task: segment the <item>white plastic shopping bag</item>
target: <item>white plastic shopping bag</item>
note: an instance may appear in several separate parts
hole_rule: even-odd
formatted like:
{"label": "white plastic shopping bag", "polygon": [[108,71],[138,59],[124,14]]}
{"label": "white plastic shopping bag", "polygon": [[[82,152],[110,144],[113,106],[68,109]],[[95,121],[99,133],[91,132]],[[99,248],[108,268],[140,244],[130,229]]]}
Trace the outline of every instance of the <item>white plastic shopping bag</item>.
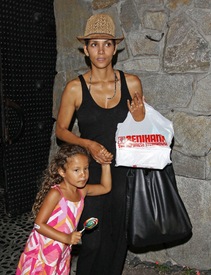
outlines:
{"label": "white plastic shopping bag", "polygon": [[166,118],[153,108],[153,107],[144,102],[146,111],[144,121],[136,122],[129,111],[128,114],[124,122],[117,125],[116,138],[115,136],[116,144],[116,166],[121,166],[136,167],[158,169],[162,169],[168,164],[172,162],[170,158],[171,149],[170,147],[174,133],[173,126],[172,122]]}

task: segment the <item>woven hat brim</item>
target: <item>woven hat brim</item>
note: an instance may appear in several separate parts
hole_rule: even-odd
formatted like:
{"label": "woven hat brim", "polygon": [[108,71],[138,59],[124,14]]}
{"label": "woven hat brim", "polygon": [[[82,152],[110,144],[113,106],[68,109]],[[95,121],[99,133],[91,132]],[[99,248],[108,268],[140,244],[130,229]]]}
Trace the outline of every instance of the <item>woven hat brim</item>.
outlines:
{"label": "woven hat brim", "polygon": [[96,34],[92,34],[85,36],[77,36],[77,38],[80,42],[84,44],[85,42],[85,40],[96,39],[110,39],[115,40],[118,45],[124,38],[124,36],[117,38],[114,37],[114,36],[107,34],[100,33],[98,34],[94,33]]}

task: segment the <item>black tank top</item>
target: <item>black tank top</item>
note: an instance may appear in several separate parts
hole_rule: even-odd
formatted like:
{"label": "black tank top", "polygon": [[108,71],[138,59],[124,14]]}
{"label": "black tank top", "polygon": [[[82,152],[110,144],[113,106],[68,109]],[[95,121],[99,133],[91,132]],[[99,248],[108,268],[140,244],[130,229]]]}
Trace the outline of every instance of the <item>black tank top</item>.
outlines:
{"label": "black tank top", "polygon": [[76,112],[76,116],[78,120],[78,124],[81,135],[81,137],[99,142],[101,144],[109,151],[115,156],[115,150],[116,152],[115,143],[115,135],[117,128],[117,124],[123,122],[127,116],[128,110],[127,103],[127,99],[131,99],[131,98],[126,82],[124,74],[121,70],[120,72],[121,86],[121,96],[120,100],[118,104],[112,108],[107,109],[99,106],[94,100],[91,96],[85,81],[82,75],[78,76],[81,82],[82,88],[82,102],[79,108]]}

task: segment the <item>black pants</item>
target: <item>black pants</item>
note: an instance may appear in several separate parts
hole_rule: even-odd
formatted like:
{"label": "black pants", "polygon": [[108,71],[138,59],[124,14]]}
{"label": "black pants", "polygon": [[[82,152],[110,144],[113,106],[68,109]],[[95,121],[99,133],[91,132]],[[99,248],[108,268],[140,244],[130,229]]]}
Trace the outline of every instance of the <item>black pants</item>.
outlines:
{"label": "black pants", "polygon": [[[82,228],[82,223],[87,219],[91,217],[96,217],[100,220],[98,226],[95,230],[88,232],[86,231],[82,238],[82,247],[79,256],[77,266],[77,275],[121,275],[124,265],[127,250],[127,246],[125,228],[125,217],[126,195],[126,176],[127,168],[112,167],[112,191],[108,194],[95,197],[87,197],[85,200],[85,207],[80,221],[79,228]],[[101,170],[100,166],[96,168],[96,167],[90,167],[90,182],[98,183],[99,181]]]}

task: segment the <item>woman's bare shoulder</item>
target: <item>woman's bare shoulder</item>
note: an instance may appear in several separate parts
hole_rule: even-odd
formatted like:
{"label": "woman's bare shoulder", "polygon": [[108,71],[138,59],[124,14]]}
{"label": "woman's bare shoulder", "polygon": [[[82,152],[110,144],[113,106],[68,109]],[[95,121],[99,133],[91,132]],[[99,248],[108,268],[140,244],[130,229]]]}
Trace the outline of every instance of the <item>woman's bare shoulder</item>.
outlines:
{"label": "woman's bare shoulder", "polygon": [[[64,93],[69,93],[67,94],[71,93],[71,95],[75,93],[77,94],[82,91],[81,81],[80,81],[79,77],[77,77],[73,79],[68,82],[67,82],[66,86],[64,90]],[[87,78],[88,72],[87,72],[82,75],[85,81],[87,81]]]}
{"label": "woman's bare shoulder", "polygon": [[142,97],[143,92],[142,91],[142,84],[140,78],[138,76],[133,74],[125,73],[126,82],[131,95],[132,96],[133,96],[135,92],[139,92]]}
{"label": "woman's bare shoulder", "polygon": [[73,93],[77,91],[81,88],[81,83],[78,77],[74,79],[68,82],[67,82],[66,86],[64,90],[64,92],[68,92],[69,94],[69,92]]}
{"label": "woman's bare shoulder", "polygon": [[140,78],[136,75],[134,74],[124,73],[125,77],[127,82],[132,83],[130,82],[140,83],[141,82]]}
{"label": "woman's bare shoulder", "polygon": [[62,95],[62,100],[64,103],[65,105],[66,103],[70,104],[70,102],[74,103],[74,106],[78,107],[79,106],[82,99],[82,90],[81,83],[78,77],[68,82],[66,85]]}

